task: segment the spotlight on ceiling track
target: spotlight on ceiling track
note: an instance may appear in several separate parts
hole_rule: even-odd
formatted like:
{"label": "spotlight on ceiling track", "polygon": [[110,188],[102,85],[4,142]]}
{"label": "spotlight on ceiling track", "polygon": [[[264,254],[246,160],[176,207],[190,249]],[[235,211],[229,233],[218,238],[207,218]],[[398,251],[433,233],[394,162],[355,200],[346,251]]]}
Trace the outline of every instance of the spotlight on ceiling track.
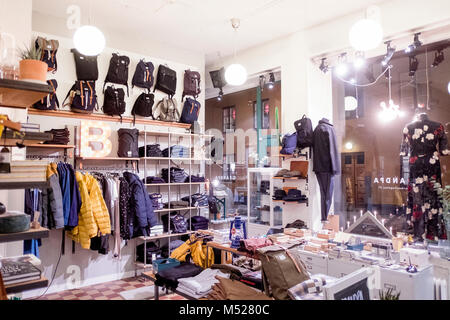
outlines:
{"label": "spotlight on ceiling track", "polygon": [[433,64],[430,66],[434,68],[436,67],[443,62],[445,58],[444,57],[444,53],[441,48],[435,54],[435,58]]}
{"label": "spotlight on ceiling track", "polygon": [[275,86],[275,76],[273,72],[272,71],[269,75],[269,81],[267,82],[267,86],[271,91]]}
{"label": "spotlight on ceiling track", "polygon": [[321,63],[319,67],[319,68],[322,72],[326,74],[329,70],[329,66],[326,63],[327,58],[323,58],[321,59]]}
{"label": "spotlight on ceiling track", "polygon": [[408,46],[405,50],[405,53],[409,54],[413,53],[417,49],[422,46],[422,42],[419,39],[419,37],[421,33],[415,33],[414,36],[414,40],[412,44]]}
{"label": "spotlight on ceiling track", "polygon": [[347,53],[342,53],[338,58],[338,64],[335,68],[335,71],[338,77],[343,77],[348,74],[349,69],[346,61],[346,57]]}
{"label": "spotlight on ceiling track", "polygon": [[220,89],[218,97],[217,95],[217,100],[220,101],[222,101],[223,95],[223,91],[221,87]]}
{"label": "spotlight on ceiling track", "polygon": [[260,75],[259,78],[259,86],[262,91],[263,91],[265,86],[266,80],[265,75]]}
{"label": "spotlight on ceiling track", "polygon": [[356,70],[358,70],[362,68],[365,64],[366,62],[364,57],[364,53],[362,52],[356,52],[356,56],[354,62],[354,66]]}
{"label": "spotlight on ceiling track", "polygon": [[419,65],[419,62],[415,56],[411,56],[409,59],[409,76],[411,77],[415,76],[417,70]]}
{"label": "spotlight on ceiling track", "polygon": [[386,67],[388,65],[392,58],[395,52],[395,50],[396,48],[391,46],[391,41],[386,41],[385,43],[387,46],[387,52],[381,63],[382,65],[382,66]]}

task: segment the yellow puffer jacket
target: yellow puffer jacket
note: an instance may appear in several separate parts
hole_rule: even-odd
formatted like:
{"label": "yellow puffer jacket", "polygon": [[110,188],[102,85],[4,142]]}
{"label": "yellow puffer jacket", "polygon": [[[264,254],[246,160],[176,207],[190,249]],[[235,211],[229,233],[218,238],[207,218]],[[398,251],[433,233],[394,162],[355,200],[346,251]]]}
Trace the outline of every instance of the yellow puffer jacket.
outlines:
{"label": "yellow puffer jacket", "polygon": [[71,238],[77,242],[79,242],[84,249],[90,249],[90,239],[96,236],[100,233],[103,235],[111,233],[111,226],[109,214],[97,181],[94,177],[89,174],[84,175],[79,172],[76,172],[76,178],[79,186],[82,204],[79,214],[78,213],[79,221],[78,226],[74,228],[70,234]]}
{"label": "yellow puffer jacket", "polygon": [[[201,239],[197,240],[196,236],[192,234],[191,238],[182,245],[173,251],[170,257],[176,259],[181,262],[189,262],[185,260],[187,256],[190,253],[192,261],[197,265],[205,269],[210,267],[214,262],[214,253],[213,249],[203,244]],[[208,261],[206,261],[206,250],[209,250]]]}

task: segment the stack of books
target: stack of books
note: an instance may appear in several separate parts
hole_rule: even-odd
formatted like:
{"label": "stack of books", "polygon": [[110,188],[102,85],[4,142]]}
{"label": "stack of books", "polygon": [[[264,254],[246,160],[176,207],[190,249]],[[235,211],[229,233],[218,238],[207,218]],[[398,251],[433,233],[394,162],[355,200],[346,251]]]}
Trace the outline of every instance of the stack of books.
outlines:
{"label": "stack of books", "polygon": [[4,285],[6,286],[19,283],[26,282],[34,280],[39,280],[41,277],[41,271],[32,263],[36,263],[31,255],[25,255],[23,256],[13,257],[0,259],[0,269],[3,279]]}

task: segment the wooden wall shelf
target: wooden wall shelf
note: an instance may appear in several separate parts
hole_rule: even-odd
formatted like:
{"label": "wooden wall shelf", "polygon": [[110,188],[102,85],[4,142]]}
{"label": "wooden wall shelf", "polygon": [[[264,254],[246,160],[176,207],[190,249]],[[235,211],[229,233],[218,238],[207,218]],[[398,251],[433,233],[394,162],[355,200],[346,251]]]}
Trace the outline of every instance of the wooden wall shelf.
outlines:
{"label": "wooden wall shelf", "polygon": [[35,239],[47,238],[49,235],[49,230],[45,228],[42,227],[38,229],[33,229],[31,228],[27,231],[16,233],[0,234],[0,243],[26,240]]}
{"label": "wooden wall shelf", "polygon": [[48,95],[50,93],[52,93],[52,88],[47,84],[40,84],[24,81],[16,80],[0,79],[0,106],[6,107],[19,108],[25,109],[31,106],[36,102]]}
{"label": "wooden wall shelf", "polygon": [[48,286],[48,281],[45,277],[41,277],[41,279],[18,283],[5,286],[6,292],[7,294],[18,293],[28,290],[36,289],[46,287]]}
{"label": "wooden wall shelf", "polygon": [[[112,122],[120,122],[120,118],[97,113],[89,114],[79,113],[68,111],[43,111],[35,109],[29,109],[28,112],[29,115],[47,116],[56,117],[72,118],[86,120],[90,120]],[[159,126],[177,128],[188,129],[192,128],[190,124],[170,122],[159,121],[140,118],[136,118],[135,124],[139,124]],[[122,117],[122,123],[133,123],[133,117]]]}
{"label": "wooden wall shelf", "polygon": [[[36,182],[30,181],[0,181],[0,190],[15,190],[33,188],[37,188],[41,189],[46,188],[49,186],[47,181],[34,181]],[[1,241],[1,236],[3,235],[0,235],[0,243]]]}

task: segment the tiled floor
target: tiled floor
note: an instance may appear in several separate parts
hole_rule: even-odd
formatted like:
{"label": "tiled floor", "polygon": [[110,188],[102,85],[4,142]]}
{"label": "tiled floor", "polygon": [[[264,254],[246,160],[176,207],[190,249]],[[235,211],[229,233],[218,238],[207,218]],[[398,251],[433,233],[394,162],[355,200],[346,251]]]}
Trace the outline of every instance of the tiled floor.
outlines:
{"label": "tiled floor", "polygon": [[[126,291],[153,285],[153,282],[149,281],[142,282],[137,278],[129,278],[120,280],[104,283],[86,287],[49,294],[42,297],[38,300],[125,300],[120,296],[120,292]],[[176,294],[161,295],[159,300],[185,300],[184,298]]]}

